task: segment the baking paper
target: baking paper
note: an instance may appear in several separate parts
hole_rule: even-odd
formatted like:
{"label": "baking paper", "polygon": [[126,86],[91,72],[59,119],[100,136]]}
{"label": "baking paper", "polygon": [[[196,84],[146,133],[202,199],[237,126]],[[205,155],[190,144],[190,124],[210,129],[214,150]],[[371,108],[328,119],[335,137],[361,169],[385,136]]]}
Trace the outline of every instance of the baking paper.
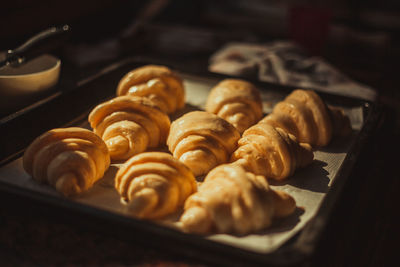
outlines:
{"label": "baking paper", "polygon": [[[222,234],[206,236],[205,238],[255,252],[264,253],[273,252],[304,227],[307,222],[316,214],[323,199],[329,191],[330,186],[343,162],[363,123],[361,107],[344,110],[349,115],[353,129],[353,134],[350,138],[333,140],[330,145],[321,150],[315,151],[314,162],[305,168],[296,171],[294,175],[281,184],[271,184],[273,188],[285,191],[294,197],[298,208],[292,216],[275,222],[269,229],[245,236],[238,236]],[[121,202],[118,193],[114,188],[114,177],[118,169],[119,164],[113,164],[102,179],[95,184],[93,188],[79,196],[70,199],[76,202],[102,209],[107,212],[117,213],[126,216],[130,216]],[[0,180],[7,183],[45,194],[62,198],[62,196],[49,186],[37,183],[22,169],[22,157],[0,168]],[[191,110],[201,110],[204,106],[209,91],[219,80],[201,78],[182,74],[186,90],[186,107],[171,118],[172,120]],[[260,89],[262,94],[264,113],[268,113],[276,102],[284,98],[283,92]],[[176,227],[180,225],[177,223],[178,213],[161,222],[166,227]],[[85,120],[75,126],[90,128]]]}

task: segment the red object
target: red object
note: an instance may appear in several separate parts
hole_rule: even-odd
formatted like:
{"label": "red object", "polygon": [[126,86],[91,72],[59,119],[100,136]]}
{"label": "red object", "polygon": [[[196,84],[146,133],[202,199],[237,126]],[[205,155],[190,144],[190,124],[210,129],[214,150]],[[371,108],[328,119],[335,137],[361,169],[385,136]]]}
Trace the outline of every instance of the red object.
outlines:
{"label": "red object", "polygon": [[321,7],[307,6],[295,6],[289,8],[289,15],[288,19],[290,36],[292,40],[300,45],[309,53],[313,55],[320,55],[328,38],[332,15],[332,11],[329,9]]}

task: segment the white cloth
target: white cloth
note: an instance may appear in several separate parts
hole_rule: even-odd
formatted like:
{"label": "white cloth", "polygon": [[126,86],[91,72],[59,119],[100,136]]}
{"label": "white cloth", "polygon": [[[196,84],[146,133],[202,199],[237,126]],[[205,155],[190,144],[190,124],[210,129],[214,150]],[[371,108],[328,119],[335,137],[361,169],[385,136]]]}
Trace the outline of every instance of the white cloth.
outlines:
{"label": "white cloth", "polygon": [[368,86],[357,82],[351,79],[342,73],[323,59],[319,57],[309,57],[298,46],[291,42],[285,41],[277,41],[264,44],[234,43],[229,43],[212,55],[210,59],[209,71],[219,73],[237,76],[258,78],[261,81],[302,88],[306,88],[341,95],[359,98],[371,101],[375,100],[377,96],[376,90]]}

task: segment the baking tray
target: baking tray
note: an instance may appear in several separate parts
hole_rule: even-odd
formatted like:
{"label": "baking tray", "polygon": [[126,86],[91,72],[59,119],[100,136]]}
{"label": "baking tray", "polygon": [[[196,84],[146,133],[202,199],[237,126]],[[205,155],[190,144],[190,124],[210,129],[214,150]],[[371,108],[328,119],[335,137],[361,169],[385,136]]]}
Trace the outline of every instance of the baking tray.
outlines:
{"label": "baking tray", "polygon": [[[345,141],[345,152],[341,151],[335,144],[331,147],[317,152],[316,159],[320,159],[333,154],[339,156],[341,160],[326,164],[325,169],[335,172],[333,176],[322,175],[323,179],[329,178],[329,185],[326,181],[322,194],[318,194],[318,201],[310,218],[301,223],[302,213],[295,216],[300,221],[291,225],[290,234],[271,246],[265,243],[263,237],[287,231],[278,224],[272,226],[272,230],[267,230],[261,234],[256,234],[249,237],[223,236],[215,235],[205,237],[183,233],[164,224],[140,220],[103,207],[101,203],[90,203],[64,198],[42,185],[30,185],[29,182],[15,183],[16,178],[24,172],[18,163],[24,150],[38,135],[52,128],[71,126],[85,126],[87,115],[95,105],[114,96],[117,84],[124,74],[134,68],[154,62],[141,62],[131,58],[111,65],[77,84],[76,88],[68,90],[61,90],[47,98],[1,120],[0,125],[1,138],[0,171],[0,191],[5,195],[25,206],[27,202],[33,207],[47,208],[52,215],[59,214],[64,218],[69,218],[70,223],[76,223],[136,242],[141,242],[176,253],[212,263],[233,265],[268,264],[282,266],[287,266],[303,262],[312,254],[325,226],[356,161],[362,146],[366,144],[378,121],[380,114],[377,104],[360,99],[340,96],[319,92],[322,98],[330,104],[339,105],[351,112],[355,111],[361,118],[350,140]],[[209,73],[189,73],[177,68],[184,79],[186,87],[192,87],[197,84],[196,90],[187,90],[188,105],[185,111],[201,106],[201,98],[195,94],[208,89],[213,84],[229,76]],[[293,88],[255,81],[251,81],[256,84],[263,94],[264,111],[268,112],[274,104],[290,92]],[[305,170],[297,171],[297,175],[303,178],[289,179],[289,187],[296,188],[303,186],[297,182],[308,175],[315,166]],[[312,191],[319,185],[309,185],[303,191]],[[287,184],[273,184],[272,186],[287,188]],[[184,110],[173,116],[178,117]],[[324,164],[324,160],[318,160],[320,164]]]}

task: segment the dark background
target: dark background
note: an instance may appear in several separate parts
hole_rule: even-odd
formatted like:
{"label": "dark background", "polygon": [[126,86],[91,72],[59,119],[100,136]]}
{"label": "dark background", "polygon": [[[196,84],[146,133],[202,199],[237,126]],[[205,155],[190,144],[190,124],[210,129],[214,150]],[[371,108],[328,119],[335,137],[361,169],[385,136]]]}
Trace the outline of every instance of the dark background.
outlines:
{"label": "dark background", "polygon": [[[113,62],[131,56],[169,63],[177,67],[192,71],[204,71],[210,54],[229,41],[263,42],[272,40],[287,39],[297,42],[310,54],[323,57],[350,77],[375,88],[379,95],[378,102],[382,109],[379,125],[367,146],[365,146],[341,197],[335,208],[331,219],[315,254],[305,265],[316,266],[396,266],[399,237],[398,222],[400,185],[399,180],[399,118],[400,110],[398,61],[400,53],[399,39],[400,23],[400,2],[394,0],[344,1],[263,1],[259,0],[243,1],[163,1],[78,1],[72,0],[62,4],[57,1],[29,1],[17,0],[2,3],[0,22],[0,51],[16,47],[34,34],[50,26],[66,24],[72,26],[72,34],[66,43],[53,52],[62,59],[64,73],[73,84]],[[139,266],[200,265],[199,261],[157,249],[146,247],[133,241],[127,241],[99,232],[67,223],[41,209],[29,209],[29,203],[14,205],[10,198],[2,196],[0,200],[0,251],[1,265],[35,265],[39,266],[82,265]]]}

